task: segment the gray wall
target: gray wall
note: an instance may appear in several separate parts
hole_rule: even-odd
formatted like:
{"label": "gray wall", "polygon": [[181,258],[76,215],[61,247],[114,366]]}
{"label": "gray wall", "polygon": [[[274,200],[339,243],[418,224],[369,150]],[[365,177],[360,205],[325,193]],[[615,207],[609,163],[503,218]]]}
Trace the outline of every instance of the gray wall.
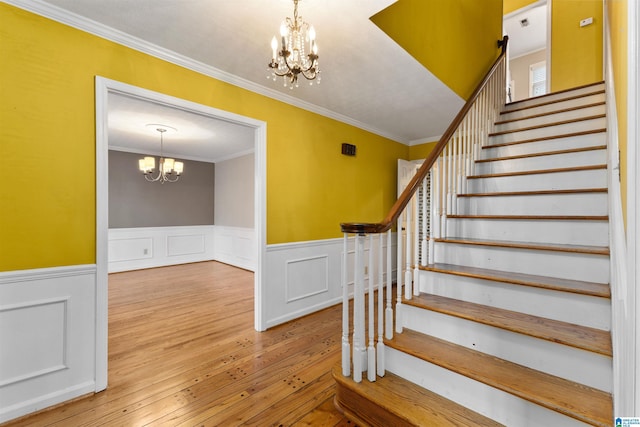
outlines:
{"label": "gray wall", "polygon": [[254,154],[250,154],[215,164],[215,225],[224,226],[254,228],[254,179],[255,173]]}
{"label": "gray wall", "polygon": [[214,195],[215,165],[210,163],[191,161],[184,161],[184,172],[179,181],[174,183],[147,182],[138,168],[138,161],[144,155],[109,150],[109,228],[160,227],[167,226],[214,225]]}

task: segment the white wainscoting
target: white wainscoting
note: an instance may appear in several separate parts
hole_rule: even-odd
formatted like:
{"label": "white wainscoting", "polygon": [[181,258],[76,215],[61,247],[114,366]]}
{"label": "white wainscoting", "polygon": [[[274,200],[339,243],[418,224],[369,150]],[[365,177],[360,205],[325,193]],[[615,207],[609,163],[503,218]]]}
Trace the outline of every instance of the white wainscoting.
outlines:
{"label": "white wainscoting", "polygon": [[109,229],[108,246],[109,273],[203,261],[214,259],[214,248],[215,234],[214,225],[206,226],[147,227],[141,228],[123,228]]}
{"label": "white wainscoting", "polygon": [[76,397],[95,391],[95,349],[96,265],[80,265],[74,266],[6,272],[0,272],[0,423]]}
{"label": "white wainscoting", "polygon": [[[269,245],[267,246],[265,275],[266,281],[264,300],[264,306],[267,328],[271,327],[339,303],[342,297],[341,279],[343,240],[339,238],[323,240]],[[394,234],[392,241],[392,273],[395,280],[396,242]],[[365,263],[367,270],[372,271],[368,264],[369,242],[367,238],[365,245]],[[353,257],[354,238],[349,238],[348,256]],[[352,295],[353,272],[349,271],[348,286]],[[377,263],[377,239],[374,245],[374,258]],[[368,276],[364,282],[368,287]]]}
{"label": "white wainscoting", "polygon": [[250,228],[246,228],[223,226],[215,226],[215,240],[214,259],[218,261],[251,271],[255,271],[256,266],[257,248],[256,234],[254,229]]}
{"label": "white wainscoting", "polygon": [[257,248],[254,229],[211,225],[200,226],[153,227],[109,229],[108,247],[109,273],[213,260],[218,261],[255,272]]}

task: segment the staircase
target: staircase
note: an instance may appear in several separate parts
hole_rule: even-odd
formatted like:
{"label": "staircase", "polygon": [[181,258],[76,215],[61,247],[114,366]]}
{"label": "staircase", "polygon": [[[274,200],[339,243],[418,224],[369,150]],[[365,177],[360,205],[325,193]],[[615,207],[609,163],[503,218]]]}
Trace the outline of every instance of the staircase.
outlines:
{"label": "staircase", "polygon": [[420,265],[413,274],[414,296],[405,295],[396,314],[396,328],[403,331],[384,341],[385,375],[374,382],[356,382],[334,369],[337,384],[336,405],[358,425],[398,426],[403,425],[428,426],[612,426],[612,363],[608,236],[606,128],[604,83],[600,83],[506,105],[475,162],[474,174],[467,177],[466,192],[456,196],[456,214],[446,217],[446,236],[433,239],[433,258],[428,265]]}

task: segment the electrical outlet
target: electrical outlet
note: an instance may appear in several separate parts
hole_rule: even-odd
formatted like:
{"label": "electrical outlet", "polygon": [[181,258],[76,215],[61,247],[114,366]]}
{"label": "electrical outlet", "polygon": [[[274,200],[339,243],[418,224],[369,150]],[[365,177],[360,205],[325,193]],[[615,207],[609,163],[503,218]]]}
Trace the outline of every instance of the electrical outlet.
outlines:
{"label": "electrical outlet", "polygon": [[580,27],[584,27],[593,23],[593,17],[589,17],[589,18],[582,19],[580,22]]}
{"label": "electrical outlet", "polygon": [[148,254],[148,250],[146,247],[143,251],[143,254],[146,255]]}

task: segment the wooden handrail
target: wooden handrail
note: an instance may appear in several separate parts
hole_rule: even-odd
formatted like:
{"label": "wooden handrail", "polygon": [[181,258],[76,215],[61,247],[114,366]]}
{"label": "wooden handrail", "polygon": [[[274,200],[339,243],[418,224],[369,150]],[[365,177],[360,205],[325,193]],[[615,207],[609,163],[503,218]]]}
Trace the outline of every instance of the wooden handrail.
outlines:
{"label": "wooden handrail", "polygon": [[508,39],[506,34],[502,40],[498,40],[497,45],[503,49],[500,54],[468,100],[458,113],[427,158],[410,181],[392,207],[385,219],[379,223],[341,223],[341,230],[345,233],[363,234],[372,233],[376,234],[385,232],[390,229],[409,202],[419,187],[420,183],[425,177],[452,137],[473,105],[506,54]]}

